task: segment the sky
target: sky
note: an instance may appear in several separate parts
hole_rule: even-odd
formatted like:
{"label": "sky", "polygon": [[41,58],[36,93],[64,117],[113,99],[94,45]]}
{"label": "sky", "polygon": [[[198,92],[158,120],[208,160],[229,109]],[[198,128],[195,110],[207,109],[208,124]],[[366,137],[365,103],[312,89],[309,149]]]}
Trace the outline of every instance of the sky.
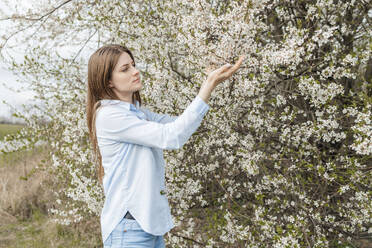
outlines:
{"label": "sky", "polygon": [[[4,101],[11,105],[18,111],[23,112],[22,104],[26,104],[29,102],[34,101],[33,97],[37,95],[27,88],[27,82],[18,81],[21,80],[8,69],[5,63],[0,56],[0,120],[5,119],[12,121],[17,119],[11,117],[12,109],[8,105],[3,103]],[[0,18],[10,16],[14,13],[24,14],[29,9],[34,9],[36,5],[43,5],[43,1],[47,5],[49,0],[0,0]],[[68,57],[75,56],[78,49],[76,47],[68,46],[57,50],[59,54],[64,57]],[[21,52],[25,47],[21,46],[17,46],[17,53],[13,51],[10,55],[19,63],[22,61],[25,54]],[[7,21],[0,21],[0,36],[9,33],[11,22]],[[89,52],[83,50],[79,56],[88,56]],[[2,53],[2,54],[8,57],[9,49]],[[7,42],[12,45],[12,38]],[[26,33],[22,33],[19,35],[26,35]],[[17,12],[15,9],[15,4],[17,7]],[[8,90],[9,87],[14,90]]]}
{"label": "sky", "polygon": [[[22,110],[22,104],[26,104],[29,101],[31,101],[34,94],[32,91],[22,89],[23,83],[17,82],[16,77],[13,73],[5,68],[3,68],[4,64],[1,62],[0,75],[0,117],[10,118],[10,109],[7,105],[2,102],[5,101],[17,109]],[[12,88],[19,91],[21,92],[15,92],[4,87],[3,83]]]}
{"label": "sky", "polygon": [[[23,89],[26,85],[22,82],[18,82],[16,76],[11,72],[13,71],[8,70],[6,65],[0,57],[0,117],[8,118],[10,119],[11,110],[3,101],[7,102],[18,110],[22,110],[22,104],[27,104],[27,102],[32,100],[33,95],[36,95],[31,91]],[[7,7],[16,4],[20,7],[25,10],[32,7],[32,0],[9,1],[9,5],[6,0],[0,0],[0,8],[5,14],[10,15],[14,13],[14,9]],[[10,32],[7,27],[9,23],[1,20],[0,31],[0,36]],[[19,57],[23,57],[23,54],[13,54],[14,56]],[[9,87],[15,90],[8,90]],[[7,86],[5,88],[4,84]]]}

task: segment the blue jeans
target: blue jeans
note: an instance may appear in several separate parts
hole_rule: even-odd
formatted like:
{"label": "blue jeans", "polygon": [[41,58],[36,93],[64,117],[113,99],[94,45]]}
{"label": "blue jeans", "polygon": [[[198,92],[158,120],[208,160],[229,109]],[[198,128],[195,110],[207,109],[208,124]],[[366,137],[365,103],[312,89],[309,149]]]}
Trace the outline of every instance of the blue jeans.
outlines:
{"label": "blue jeans", "polygon": [[156,236],[146,232],[141,228],[139,224],[136,220],[123,218],[119,223],[114,229],[104,243],[104,248],[165,248],[165,244],[163,236]]}

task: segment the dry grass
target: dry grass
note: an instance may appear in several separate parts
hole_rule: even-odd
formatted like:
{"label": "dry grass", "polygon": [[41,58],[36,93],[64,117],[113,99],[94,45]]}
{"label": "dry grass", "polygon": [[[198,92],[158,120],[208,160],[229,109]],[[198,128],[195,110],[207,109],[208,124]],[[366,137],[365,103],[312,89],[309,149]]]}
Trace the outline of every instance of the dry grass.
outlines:
{"label": "dry grass", "polygon": [[48,177],[47,173],[41,172],[36,173],[27,179],[27,175],[39,164],[41,159],[45,156],[45,151],[39,150],[33,151],[25,151],[20,154],[7,154],[6,157],[15,156],[22,159],[10,159],[8,160],[17,162],[10,164],[3,164],[0,168],[0,210],[4,215],[17,216],[22,219],[26,219],[30,217],[30,210],[32,207],[46,210],[45,200],[49,198],[48,193],[52,193],[42,189],[43,187],[43,182],[46,182]]}
{"label": "dry grass", "polygon": [[52,219],[47,210],[55,202],[51,180],[54,178],[46,172],[42,171],[38,171],[31,176],[27,177],[48,153],[44,146],[32,151],[24,151],[16,153],[4,155],[0,155],[0,248],[32,247],[101,247],[100,229],[98,217],[91,220],[87,220],[72,226],[63,226],[52,221]]}

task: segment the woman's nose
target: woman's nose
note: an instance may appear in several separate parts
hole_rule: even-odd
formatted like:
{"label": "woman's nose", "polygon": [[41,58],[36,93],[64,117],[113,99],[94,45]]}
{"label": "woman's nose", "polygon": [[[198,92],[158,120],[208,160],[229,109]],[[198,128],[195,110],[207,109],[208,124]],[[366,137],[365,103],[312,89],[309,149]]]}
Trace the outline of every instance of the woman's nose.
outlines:
{"label": "woman's nose", "polygon": [[139,70],[136,68],[134,68],[134,71],[133,75],[135,75],[139,74]]}

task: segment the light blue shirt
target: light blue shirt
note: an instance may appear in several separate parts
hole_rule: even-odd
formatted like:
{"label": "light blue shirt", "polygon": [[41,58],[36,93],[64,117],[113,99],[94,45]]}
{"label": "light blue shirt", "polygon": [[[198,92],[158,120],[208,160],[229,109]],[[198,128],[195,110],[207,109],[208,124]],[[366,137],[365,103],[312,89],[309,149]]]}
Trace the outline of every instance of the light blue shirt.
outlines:
{"label": "light blue shirt", "polygon": [[103,184],[105,200],[100,219],[101,225],[102,240],[105,241],[127,211],[135,218],[143,230],[154,235],[163,235],[174,227],[166,193],[165,182],[165,162],[163,158],[163,149],[180,149],[200,125],[210,106],[197,96],[180,116],[176,117],[163,114],[158,114],[140,106],[137,101],[133,104],[119,100],[101,100],[101,107],[97,109],[96,120],[96,128],[98,144],[102,158],[102,163],[104,170]]}

